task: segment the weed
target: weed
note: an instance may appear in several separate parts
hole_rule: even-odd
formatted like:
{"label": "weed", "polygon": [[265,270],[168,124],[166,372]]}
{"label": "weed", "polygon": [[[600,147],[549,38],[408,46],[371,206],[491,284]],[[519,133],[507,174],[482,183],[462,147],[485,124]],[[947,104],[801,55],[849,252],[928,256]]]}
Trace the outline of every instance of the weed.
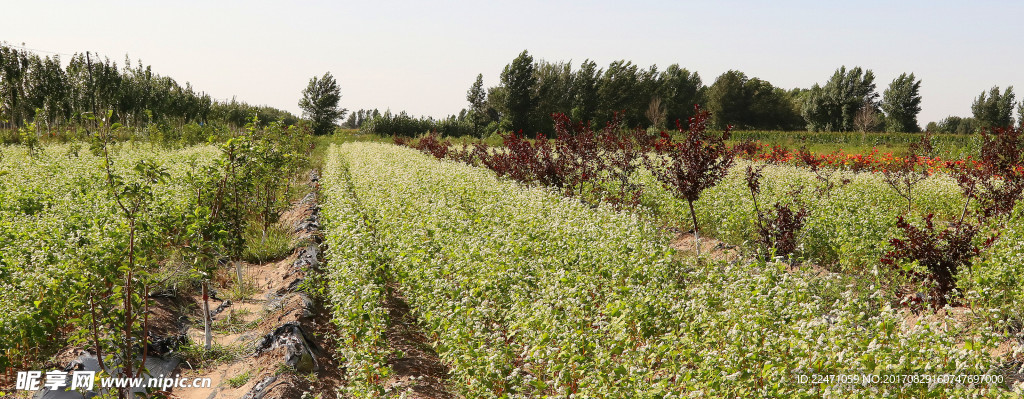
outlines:
{"label": "weed", "polygon": [[284,363],[278,363],[278,364],[274,372],[274,376],[279,376],[283,374],[293,374],[297,371],[295,368]]}
{"label": "weed", "polygon": [[252,376],[250,371],[248,370],[243,373],[231,378],[227,380],[228,385],[232,388],[238,388],[246,384],[250,380]]}
{"label": "weed", "polygon": [[203,345],[197,345],[190,340],[179,348],[178,354],[183,361],[194,369],[201,369],[210,367],[222,363],[231,362],[243,357],[245,353],[245,349],[241,346],[230,346],[217,343],[212,343],[210,350],[204,349]]}
{"label": "weed", "polygon": [[256,264],[283,259],[289,255],[291,251],[291,237],[287,229],[277,224],[271,225],[264,238],[261,227],[249,224],[246,229],[245,240],[245,247],[243,253],[243,259],[248,262]]}
{"label": "weed", "polygon": [[[227,294],[227,299],[238,302],[248,299],[258,292],[258,286],[256,282],[256,277],[244,270],[236,269],[235,273],[218,273],[218,277],[231,275],[225,279],[225,286]],[[241,267],[242,263],[238,262],[235,267]]]}
{"label": "weed", "polygon": [[221,333],[239,333],[252,330],[258,325],[259,320],[245,321],[245,317],[253,313],[246,309],[242,309],[238,310],[230,309],[227,316],[220,320],[215,321],[213,325],[214,330]]}

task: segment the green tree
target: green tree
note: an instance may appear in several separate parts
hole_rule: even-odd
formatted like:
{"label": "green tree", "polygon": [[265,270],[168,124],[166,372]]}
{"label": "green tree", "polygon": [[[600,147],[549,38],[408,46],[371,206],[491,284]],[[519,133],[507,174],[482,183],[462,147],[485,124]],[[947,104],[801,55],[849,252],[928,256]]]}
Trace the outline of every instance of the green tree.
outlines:
{"label": "green tree", "polygon": [[719,76],[707,91],[707,105],[711,115],[712,125],[717,128],[724,128],[729,125],[750,129],[788,130],[797,128],[800,124],[800,117],[794,106],[791,93],[774,86],[769,82],[758,78],[749,78],[740,71],[731,70]]}
{"label": "green tree", "polygon": [[1024,101],[1022,101],[1018,106],[1017,111],[1018,119],[1018,123],[1020,127],[1024,128]]}
{"label": "green tree", "polygon": [[537,106],[534,113],[532,126],[548,135],[554,132],[554,127],[551,115],[555,113],[570,113],[572,106],[572,82],[573,76],[570,63],[561,62],[551,63],[542,60],[535,63],[536,89]]}
{"label": "green tree", "polygon": [[669,128],[675,127],[677,120],[681,125],[685,126],[689,118],[693,116],[695,104],[704,104],[705,87],[698,73],[689,71],[684,68],[680,68],[678,64],[673,64],[661,73],[660,79],[661,83],[660,94],[665,112],[666,121]]}
{"label": "green tree", "polygon": [[533,58],[525,50],[503,69],[501,76],[502,85],[505,89],[505,108],[509,122],[509,128],[514,131],[521,131],[527,134],[531,131],[530,118],[538,104],[535,88],[537,84],[537,78],[534,72]]}
{"label": "green tree", "polygon": [[507,89],[503,86],[495,86],[487,89],[487,110],[490,120],[497,122],[492,122],[485,129],[492,132],[496,130],[508,132],[512,130],[507,107],[508,103],[507,98]]}
{"label": "green tree", "polygon": [[486,101],[486,92],[483,86],[482,74],[478,74],[477,78],[471,87],[467,92],[467,100],[470,104],[469,117],[472,123],[474,131],[478,134],[482,125],[487,122]]}
{"label": "green tree", "polygon": [[744,85],[744,91],[747,98],[747,108],[745,117],[742,121],[744,126],[754,129],[783,130],[795,130],[800,128],[803,122],[789,92],[781,88],[776,87],[769,82],[758,78],[750,78]]}
{"label": "green tree", "polygon": [[26,76],[30,61],[30,54],[23,50],[17,50],[4,46],[0,46],[0,118],[7,121],[7,128],[21,127],[27,118],[25,103],[26,94],[24,89]]}
{"label": "green tree", "polygon": [[913,73],[909,74],[904,73],[891,82],[889,86],[884,92],[881,107],[885,114],[885,127],[887,132],[919,132],[920,128],[917,121],[917,114],[921,111],[920,80],[916,80]]}
{"label": "green tree", "polygon": [[1001,95],[998,86],[994,86],[989,91],[987,95],[984,91],[976,98],[972,105],[972,109],[973,115],[980,127],[984,128],[991,127],[1005,127],[1013,125],[1013,119],[1012,114],[1015,103],[1016,104],[1012,86],[1007,87]]}
{"label": "green tree", "polygon": [[333,129],[337,120],[343,117],[347,110],[339,107],[340,96],[340,88],[330,72],[326,72],[321,78],[313,77],[303,92],[303,97],[298,104],[303,110],[304,116],[311,120],[314,134],[319,135],[330,133]]}
{"label": "green tree", "polygon": [[968,134],[973,133],[976,129],[977,121],[973,118],[964,118],[956,116],[948,116],[937,123],[933,122],[929,124],[930,128],[927,130],[941,133],[960,134]]}
{"label": "green tree", "polygon": [[662,85],[660,78],[661,76],[656,65],[652,65],[646,69],[638,71],[637,78],[637,86],[634,92],[629,114],[632,114],[637,123],[629,126],[648,126],[648,119],[646,113],[650,106],[652,101],[657,100],[660,104],[660,94],[658,93]]}
{"label": "green tree", "polygon": [[593,119],[598,108],[599,97],[598,90],[598,83],[603,72],[599,69],[594,61],[588,59],[581,64],[579,69],[573,74],[571,94],[572,100],[571,116],[573,120],[588,122]]}
{"label": "green tree", "polygon": [[729,125],[744,126],[748,125],[748,117],[750,102],[750,97],[746,89],[747,77],[744,73],[734,70],[730,70],[719,76],[709,88],[707,94],[707,108],[711,115],[711,124],[713,128],[722,129]]}
{"label": "green tree", "polygon": [[173,79],[153,73],[151,68],[140,61],[133,66],[128,58],[121,67],[107,58],[101,58],[89,52],[74,54],[64,69],[58,56],[44,57],[0,43],[0,122],[5,127],[13,129],[33,123],[50,133],[64,125],[74,124],[109,127],[116,123],[129,127],[142,127],[155,122],[163,131],[180,130],[188,123],[206,123],[211,118],[239,129],[258,113],[264,126],[275,121],[293,125],[299,119],[286,112],[268,107],[256,107],[234,101],[221,103],[216,102],[207,94],[195,91],[188,82],[181,86]]}
{"label": "green tree", "polygon": [[854,127],[854,118],[866,102],[874,105],[878,96],[874,82],[874,73],[870,70],[862,70],[859,66],[848,70],[843,66],[838,69],[824,86],[814,85],[804,97],[804,102],[801,107],[801,112],[807,124],[808,129],[812,131],[851,131]]}
{"label": "green tree", "polygon": [[611,63],[598,82],[598,91],[599,103],[596,118],[599,124],[609,120],[618,112],[624,124],[631,127],[643,125],[646,120],[645,112],[648,106],[652,96],[642,90],[642,79],[648,75],[647,71],[642,72],[630,61],[620,60]]}

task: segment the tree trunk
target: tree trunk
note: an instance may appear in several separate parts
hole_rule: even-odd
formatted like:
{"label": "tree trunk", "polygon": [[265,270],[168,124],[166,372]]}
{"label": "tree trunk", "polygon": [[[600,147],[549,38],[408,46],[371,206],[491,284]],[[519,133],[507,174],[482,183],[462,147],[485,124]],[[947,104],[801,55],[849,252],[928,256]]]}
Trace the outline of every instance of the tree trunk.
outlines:
{"label": "tree trunk", "polygon": [[235,261],[238,289],[241,289],[243,284],[243,276],[244,278],[243,271],[243,264],[241,260],[237,260],[239,261]]}
{"label": "tree trunk", "polygon": [[205,280],[202,284],[203,306],[204,331],[205,337],[205,344],[204,348],[208,351],[212,349],[212,334],[211,327],[212,321],[210,315],[209,305],[208,284]]}
{"label": "tree trunk", "polygon": [[700,248],[699,235],[696,215],[694,210],[693,201],[688,201],[689,208],[692,219],[693,226],[694,230],[694,234],[695,248],[697,257],[700,257]]}

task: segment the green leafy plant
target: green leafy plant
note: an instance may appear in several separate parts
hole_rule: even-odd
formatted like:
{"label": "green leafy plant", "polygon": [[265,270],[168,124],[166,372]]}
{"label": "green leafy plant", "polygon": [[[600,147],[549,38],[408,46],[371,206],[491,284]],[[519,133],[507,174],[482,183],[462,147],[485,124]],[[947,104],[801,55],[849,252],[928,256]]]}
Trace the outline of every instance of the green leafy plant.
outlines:
{"label": "green leafy plant", "polygon": [[[89,286],[83,287],[87,292],[89,312],[84,320],[91,335],[92,348],[96,353],[101,369],[108,375],[128,378],[141,377],[148,354],[149,324],[149,288],[152,283],[151,272],[153,265],[150,257],[158,244],[149,227],[155,186],[164,182],[169,178],[168,171],[151,161],[143,160],[135,163],[132,176],[123,176],[115,171],[109,147],[110,143],[104,131],[97,136],[103,151],[103,168],[110,196],[124,224],[119,227],[118,250],[112,253],[116,260],[91,264]],[[136,363],[136,347],[142,348],[141,360]],[[118,390],[118,397],[127,397],[127,390],[123,388]]]}
{"label": "green leafy plant", "polygon": [[246,384],[252,377],[251,372],[247,370],[243,373],[231,378],[227,380],[228,385],[232,388],[238,388]]}
{"label": "green leafy plant", "polygon": [[30,155],[35,155],[39,151],[40,143],[38,134],[35,123],[31,123],[17,130],[20,138],[20,143],[26,147]]}

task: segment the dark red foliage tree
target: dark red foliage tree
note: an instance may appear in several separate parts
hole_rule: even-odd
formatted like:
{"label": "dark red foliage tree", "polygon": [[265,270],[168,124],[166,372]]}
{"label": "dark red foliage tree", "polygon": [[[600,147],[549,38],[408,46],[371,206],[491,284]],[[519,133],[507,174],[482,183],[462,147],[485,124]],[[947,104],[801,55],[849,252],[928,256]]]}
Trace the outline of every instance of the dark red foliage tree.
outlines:
{"label": "dark red foliage tree", "polygon": [[1010,214],[1024,192],[1024,135],[1019,128],[996,128],[991,131],[983,130],[982,135],[981,157],[976,167],[965,166],[955,171],[957,181],[968,200],[976,200],[979,204],[981,211],[978,218],[985,219]]}
{"label": "dark red foliage tree", "polygon": [[[978,226],[966,223],[952,223],[938,231],[933,223],[933,214],[924,217],[925,226],[919,227],[908,223],[902,216],[898,218],[897,227],[903,231],[904,238],[894,238],[890,242],[893,248],[882,257],[881,263],[895,267],[898,261],[914,261],[928,269],[926,273],[899,268],[901,273],[917,281],[931,285],[930,300],[935,309],[941,308],[951,301],[950,295],[956,287],[956,277],[960,267],[970,267],[972,258],[980,253],[980,248],[972,242],[978,233]],[[990,245],[994,240],[990,239],[984,245]]]}
{"label": "dark red foliage tree", "polygon": [[573,196],[595,191],[610,203],[621,206],[638,204],[642,195],[642,186],[633,179],[636,170],[643,165],[646,152],[656,141],[654,137],[639,129],[631,132],[621,132],[619,118],[615,118],[600,132],[594,132],[587,123],[573,122],[563,114],[553,114],[557,138],[553,140],[539,134],[532,142],[517,134],[507,134],[503,136],[503,147],[491,149],[481,144],[475,145],[469,154],[459,154],[451,157],[490,168],[500,176],[523,182],[532,182],[558,188],[566,195]]}
{"label": "dark red foliage tree", "polygon": [[699,255],[699,239],[697,218],[693,204],[699,199],[702,192],[720,182],[727,173],[734,160],[734,153],[724,144],[729,139],[731,126],[720,135],[707,133],[707,128],[710,118],[710,112],[700,110],[699,106],[695,106],[695,116],[689,119],[689,128],[686,132],[686,138],[681,142],[673,142],[667,134],[662,133],[664,139],[656,143],[656,151],[659,155],[650,169],[657,179],[677,196],[687,201],[692,220],[698,255]]}
{"label": "dark red foliage tree", "polygon": [[[784,205],[778,202],[774,203],[774,213],[770,214],[762,211],[759,201],[761,172],[766,166],[762,165],[758,167],[748,166],[746,170],[745,179],[753,200],[758,224],[758,246],[766,254],[773,250],[775,255],[786,256],[793,254],[797,248],[797,236],[802,228],[808,212],[805,206],[800,205],[798,210],[794,211],[789,205]],[[792,198],[798,198],[801,189],[789,193]]]}
{"label": "dark red foliage tree", "polygon": [[919,146],[919,144],[912,143],[909,147],[908,153],[904,158],[899,161],[889,165],[882,170],[884,181],[900,196],[907,201],[907,209],[906,213],[909,215],[912,209],[913,191],[917,184],[925,180],[928,176],[927,169],[918,165],[919,151],[931,147],[930,141],[926,146]]}
{"label": "dark red foliage tree", "polygon": [[[836,169],[825,166],[825,160],[808,151],[806,147],[802,147],[797,153],[797,157],[804,165],[808,166],[815,175],[817,180],[823,184],[816,190],[819,195],[830,196],[838,183],[831,178],[836,173]],[[843,179],[838,182],[843,185],[850,183],[850,179]]]}
{"label": "dark red foliage tree", "polygon": [[428,135],[421,137],[413,147],[414,148],[428,154],[432,155],[437,158],[442,159],[448,156],[451,149],[451,145],[449,142],[441,140],[435,132],[430,132]]}
{"label": "dark red foliage tree", "polygon": [[[980,161],[973,165],[967,163],[953,172],[962,191],[967,200],[958,220],[950,223],[941,229],[936,229],[931,213],[924,217],[924,227],[913,226],[902,217],[898,218],[897,227],[903,231],[903,238],[895,238],[890,241],[892,249],[882,257],[881,263],[896,267],[898,261],[916,262],[926,268],[926,272],[900,269],[902,273],[914,279],[931,285],[931,303],[935,309],[944,306],[951,301],[950,295],[956,290],[958,269],[971,266],[973,258],[980,253],[980,247],[973,242],[987,220],[1008,215],[1020,199],[1024,190],[1024,137],[1019,129],[1009,128],[998,128],[991,131],[983,131]],[[979,209],[976,222],[967,222],[966,218],[972,200],[978,201]],[[917,152],[931,152],[930,143],[923,141],[912,149],[912,157]],[[989,247],[998,238],[997,233],[983,242],[982,247]]]}

